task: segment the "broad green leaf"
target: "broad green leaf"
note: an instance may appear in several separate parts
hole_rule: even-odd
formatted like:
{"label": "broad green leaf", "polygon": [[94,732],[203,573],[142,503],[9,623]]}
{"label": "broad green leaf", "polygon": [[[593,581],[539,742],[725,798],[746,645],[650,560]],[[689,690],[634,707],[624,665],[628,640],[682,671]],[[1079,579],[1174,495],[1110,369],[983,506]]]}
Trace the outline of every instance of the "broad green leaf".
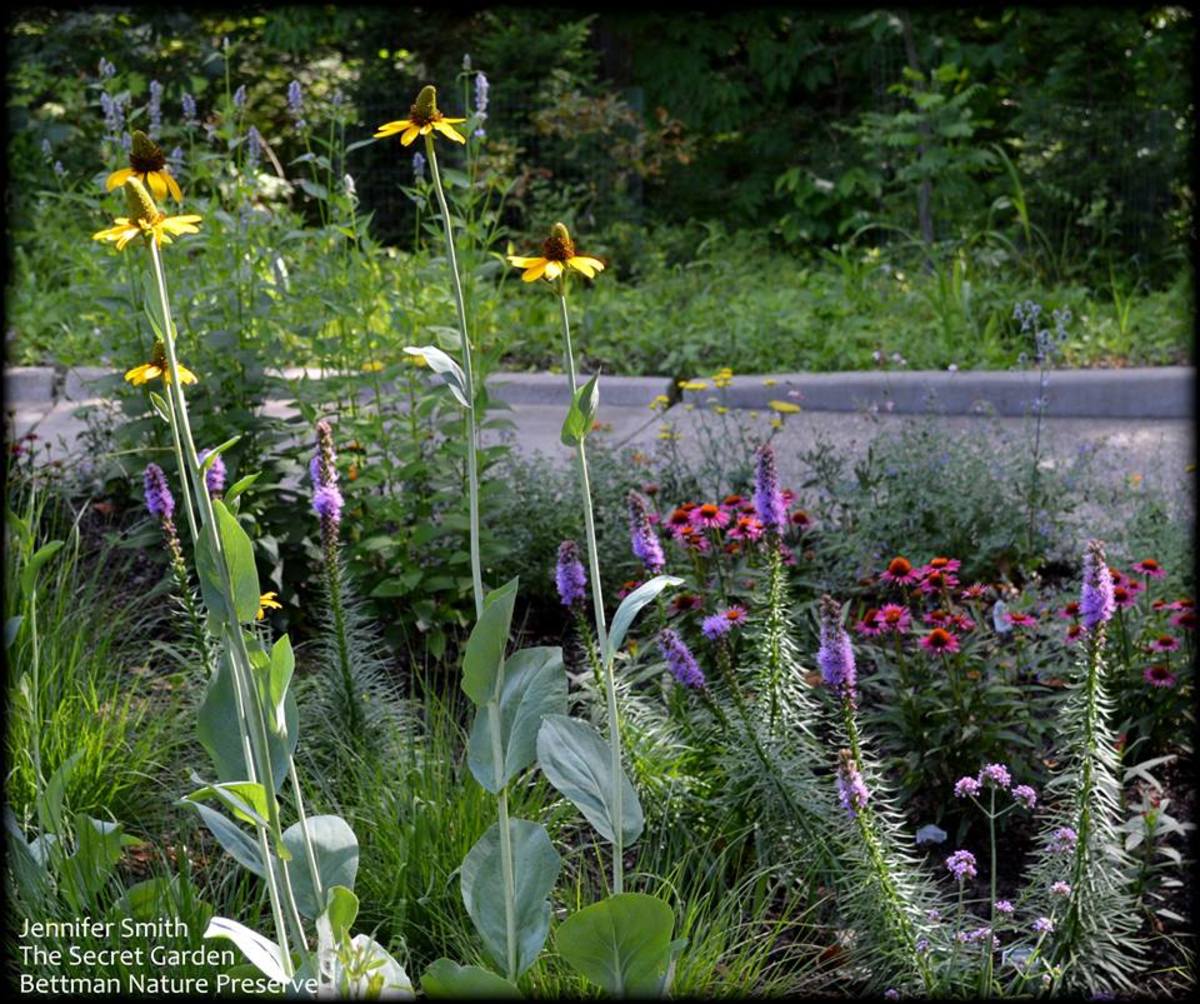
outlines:
{"label": "broad green leaf", "polygon": [[518,579],[514,578],[486,596],[484,610],[469,637],[463,659],[462,689],[478,707],[494,698],[503,663],[517,591]]}
{"label": "broad green leaf", "polygon": [[542,718],[548,714],[564,714],[567,708],[567,681],[560,648],[539,647],[519,650],[507,659],[500,704],[502,764],[496,762],[493,749],[493,733],[489,705],[478,709],[470,738],[468,763],[473,775],[486,790],[495,794],[536,759],[537,734]]}
{"label": "broad green leaf", "polygon": [[151,391],[149,393],[150,400],[155,411],[164,422],[170,426],[172,423],[171,411],[166,401],[157,392]]}
{"label": "broad green leaf", "polygon": [[[604,840],[612,842],[615,834],[614,790],[610,746],[590,724],[564,715],[552,714],[544,717],[537,738],[537,755],[543,772],[554,787],[580,810]],[[621,786],[621,831],[625,848],[631,846],[641,834],[644,824],[643,814],[635,789],[622,769],[617,781]]]}
{"label": "broad green leaf", "polygon": [[653,600],[666,588],[683,584],[683,579],[668,575],[659,575],[643,584],[627,596],[620,604],[613,618],[608,639],[607,659],[611,660],[619,650],[633,621],[644,606]]}
{"label": "broad green leaf", "polygon": [[[197,731],[200,741],[212,759],[218,779],[222,781],[238,781],[248,776],[229,655],[225,649],[216,665],[197,716]],[[296,749],[298,734],[298,714],[294,694],[289,690],[284,698],[286,736],[269,732],[268,739],[273,774],[277,790],[288,770],[288,756]]]}
{"label": "broad green leaf", "polygon": [[236,818],[251,825],[267,825],[268,807],[266,791],[261,784],[247,781],[234,781],[205,786],[185,796],[185,800],[196,802],[208,799],[215,799],[233,812]]}
{"label": "broad green leaf", "polygon": [[275,721],[276,731],[281,733],[286,727],[285,700],[295,667],[295,658],[288,635],[284,634],[276,641],[271,650],[268,683],[270,705]]}
{"label": "broad green leaf", "polygon": [[352,890],[342,885],[333,885],[326,890],[326,908],[319,923],[323,922],[328,925],[333,941],[338,944],[344,936],[348,936],[359,911],[359,900]]}
{"label": "broad green leaf", "polygon": [[226,505],[230,506],[238,496],[239,496],[255,483],[261,475],[261,471],[245,476],[234,483],[224,494],[223,499]]}
{"label": "broad green leaf", "polygon": [[207,472],[212,466],[220,455],[238,442],[243,437],[239,434],[226,441],[209,451],[200,464],[200,469],[202,474]]}
{"label": "broad green leaf", "polygon": [[420,347],[405,347],[404,352],[409,355],[422,357],[433,371],[441,376],[455,398],[465,409],[471,407],[466,390],[465,376],[457,363],[443,351],[435,346],[427,345]]}
{"label": "broad green leaf", "polygon": [[[523,972],[534,962],[544,943],[549,929],[550,909],[548,897],[556,881],[561,862],[543,826],[513,817],[508,823],[512,846],[514,881],[516,974]],[[508,946],[505,907],[505,895],[498,822],[491,826],[464,858],[460,871],[463,901],[489,955],[500,968],[507,968]]]}
{"label": "broad green leaf", "polygon": [[202,820],[222,848],[234,858],[238,863],[257,876],[264,877],[260,845],[245,832],[215,809],[198,801],[183,799],[183,804],[189,805],[198,811]]}
{"label": "broad green leaf", "polygon": [[565,445],[574,447],[584,440],[591,430],[599,399],[598,382],[599,374],[595,374],[583,387],[578,388],[571,402],[561,433],[561,441]]}
{"label": "broad green leaf", "polygon": [[619,997],[644,997],[659,996],[663,993],[672,953],[671,936],[674,924],[673,912],[663,900],[641,893],[623,893],[589,906],[567,918],[557,930],[556,947],[560,956],[577,971],[612,995]]}
{"label": "broad green leaf", "polygon": [[4,634],[4,646],[6,650],[11,647],[19,633],[23,620],[23,615],[14,615],[5,621]]}
{"label": "broad green leaf", "polygon": [[125,836],[121,824],[92,818],[78,814],[75,818],[76,850],[63,864],[62,875],[64,887],[71,891],[67,895],[75,900],[76,909],[85,909],[92,901],[94,896],[109,880],[122,856],[124,847],[142,843],[134,838]]}
{"label": "broad green leaf", "polygon": [[[319,815],[308,818],[307,822],[323,891],[338,885],[352,891],[355,881],[359,859],[359,848],[356,837],[349,825],[337,815]],[[323,905],[314,893],[301,824],[297,821],[283,833],[283,844],[292,854],[290,873],[298,908],[306,917],[317,918]]]}
{"label": "broad green leaf", "polygon": [[259,608],[260,590],[251,541],[237,520],[220,500],[213,500],[212,504],[215,514],[220,541],[233,589],[233,608],[229,607],[225,593],[225,584],[217,556],[213,551],[207,534],[201,534],[195,550],[197,570],[206,607],[216,618],[244,623],[254,622]]}
{"label": "broad green leaf", "polygon": [[22,590],[25,595],[31,594],[35,587],[38,575],[41,569],[64,545],[64,540],[54,540],[45,544],[32,555],[21,574],[21,582]]}
{"label": "broad green leaf", "polygon": [[271,981],[283,984],[288,982],[281,964],[281,950],[274,942],[234,920],[217,917],[210,920],[204,934],[204,938],[221,938],[233,941],[242,952],[246,959]]}
{"label": "broad green leaf", "polygon": [[522,994],[511,982],[490,971],[474,965],[461,966],[447,958],[440,958],[428,966],[421,978],[421,988],[427,997],[435,999],[522,999]]}

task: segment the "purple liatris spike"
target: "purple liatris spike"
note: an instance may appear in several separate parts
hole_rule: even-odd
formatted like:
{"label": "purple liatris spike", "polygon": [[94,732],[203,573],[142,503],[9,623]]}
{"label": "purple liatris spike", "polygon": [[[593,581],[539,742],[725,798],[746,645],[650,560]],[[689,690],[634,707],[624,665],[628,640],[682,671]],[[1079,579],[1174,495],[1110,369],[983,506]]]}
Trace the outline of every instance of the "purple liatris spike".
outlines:
{"label": "purple liatris spike", "polygon": [[[211,465],[205,473],[205,479],[207,490],[210,496],[218,496],[223,492],[226,482],[227,472],[222,457],[218,454],[214,459]],[[198,453],[198,459],[202,465],[211,451],[207,448]]]}
{"label": "purple liatris spike", "polygon": [[172,519],[175,504],[163,471],[157,464],[151,463],[146,466],[144,474],[144,495],[147,508],[152,515],[165,520]]}
{"label": "purple liatris spike", "polygon": [[782,531],[787,525],[787,509],[779,485],[774,449],[768,444],[764,444],[757,449],[757,460],[754,501],[758,517],[765,527]]}
{"label": "purple liatris spike", "polygon": [[1112,577],[1108,567],[1103,542],[1094,539],[1087,542],[1083,563],[1083,577],[1080,600],[1080,620],[1085,628],[1092,629],[1112,618],[1115,608]]}
{"label": "purple liatris spike", "polygon": [[574,540],[565,540],[560,544],[555,573],[555,583],[563,606],[571,607],[583,601],[586,595],[586,573],[580,558],[578,546]]}
{"label": "purple liatris spike", "polygon": [[645,499],[637,491],[630,491],[627,498],[632,551],[650,573],[656,574],[662,570],[665,565],[665,558],[660,541],[651,524]]}
{"label": "purple liatris spike", "polygon": [[817,660],[823,679],[827,686],[840,691],[853,700],[856,681],[856,670],[854,653],[850,638],[841,623],[841,610],[837,602],[827,595],[822,597],[820,604],[820,641]]}
{"label": "purple liatris spike", "polygon": [[322,485],[314,492],[312,505],[314,511],[323,521],[328,522],[335,526],[339,524],[344,501],[338,487],[331,485]]}
{"label": "purple liatris spike", "polygon": [[853,818],[868,805],[870,794],[853,758],[851,751],[843,748],[839,753],[839,764],[836,779],[836,785],[839,802],[846,810],[849,817]]}
{"label": "purple liatris spike", "polygon": [[676,632],[670,628],[661,630],[658,639],[658,644],[669,669],[679,683],[685,686],[698,689],[705,686],[706,680],[703,672],[698,665],[695,658]]}
{"label": "purple liatris spike", "polygon": [[318,449],[311,461],[309,471],[314,486],[313,509],[322,520],[322,532],[327,536],[338,528],[344,500],[337,486],[338,476],[335,465],[336,455],[334,451],[331,426],[327,420],[323,419],[316,423]]}

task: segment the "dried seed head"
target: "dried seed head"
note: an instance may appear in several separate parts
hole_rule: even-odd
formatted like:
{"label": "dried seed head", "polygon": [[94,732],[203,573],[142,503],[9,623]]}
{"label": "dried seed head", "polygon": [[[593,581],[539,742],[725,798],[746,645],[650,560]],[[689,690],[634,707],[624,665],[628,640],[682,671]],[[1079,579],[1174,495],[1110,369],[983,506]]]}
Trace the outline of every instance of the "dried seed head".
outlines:
{"label": "dried seed head", "polygon": [[563,223],[557,221],[552,228],[550,237],[543,243],[543,256],[552,261],[566,261],[575,256],[575,246],[567,228]]}
{"label": "dried seed head", "polygon": [[440,116],[436,101],[436,88],[432,85],[427,85],[421,89],[411,109],[411,118],[420,124],[425,124],[436,119]]}

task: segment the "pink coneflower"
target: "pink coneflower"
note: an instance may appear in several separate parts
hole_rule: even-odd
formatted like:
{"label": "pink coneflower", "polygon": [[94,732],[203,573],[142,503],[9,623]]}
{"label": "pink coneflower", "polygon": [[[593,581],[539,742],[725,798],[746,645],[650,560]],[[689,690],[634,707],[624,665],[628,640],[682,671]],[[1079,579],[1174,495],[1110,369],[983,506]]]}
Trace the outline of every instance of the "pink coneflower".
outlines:
{"label": "pink coneflower", "polygon": [[958,587],[958,580],[956,576],[949,572],[934,569],[930,570],[922,569],[923,574],[920,583],[920,589],[923,593],[930,594],[938,593]]}
{"label": "pink coneflower", "polygon": [[886,604],[879,610],[878,621],[884,631],[895,633],[905,633],[909,630],[911,623],[911,613],[907,607],[897,604]]}
{"label": "pink coneflower", "polygon": [[[1124,583],[1113,587],[1113,599],[1118,609],[1128,609],[1136,605],[1137,597],[1144,588],[1132,580],[1128,580]],[[1131,588],[1135,586],[1139,588]]]}
{"label": "pink coneflower", "polygon": [[1017,627],[1033,627],[1037,625],[1037,619],[1029,614],[1019,611],[1005,612],[1004,617],[1007,623]]}
{"label": "pink coneflower", "polygon": [[691,527],[690,510],[693,507],[685,506],[679,506],[673,510],[666,520],[666,526],[669,532],[677,538],[686,530]]}
{"label": "pink coneflower", "polygon": [[743,626],[746,622],[748,618],[748,614],[745,608],[739,605],[735,604],[720,612],[720,616],[724,619],[727,624],[735,628]]}
{"label": "pink coneflower", "polygon": [[790,522],[802,532],[807,531],[811,526],[812,520],[808,513],[802,509],[797,509],[790,514]]}
{"label": "pink coneflower", "polygon": [[674,595],[670,605],[672,613],[677,614],[699,609],[703,606],[703,598],[699,595],[694,593],[685,592]]}
{"label": "pink coneflower", "polygon": [[1185,597],[1172,602],[1168,605],[1169,609],[1177,611],[1191,610],[1195,610],[1195,602],[1191,598]]}
{"label": "pink coneflower", "polygon": [[1165,577],[1166,573],[1157,560],[1150,558],[1144,558],[1132,566],[1134,571],[1145,576],[1152,578],[1160,579]]}
{"label": "pink coneflower", "polygon": [[617,599],[623,599],[643,584],[640,580],[628,580],[617,590]]}
{"label": "pink coneflower", "polygon": [[955,630],[964,634],[974,629],[976,625],[973,619],[964,613],[952,615],[951,622]]}
{"label": "pink coneflower", "polygon": [[676,538],[681,545],[702,554],[707,553],[710,549],[710,543],[705,534],[694,527],[688,526]]}
{"label": "pink coneflower", "polygon": [[782,489],[780,493],[782,499],[786,507],[789,507],[796,501],[797,495],[792,489]]}
{"label": "pink coneflower", "polygon": [[922,569],[923,572],[938,571],[950,573],[958,571],[961,566],[961,560],[940,556],[932,558]]}
{"label": "pink coneflower", "polygon": [[980,583],[975,583],[962,590],[959,597],[964,601],[971,601],[983,599],[987,590],[987,586]]}
{"label": "pink coneflower", "polygon": [[1172,688],[1177,683],[1176,678],[1165,664],[1156,664],[1147,667],[1143,672],[1143,677],[1146,682],[1157,688]]}
{"label": "pink coneflower", "polygon": [[722,505],[731,509],[736,509],[747,501],[742,495],[734,493],[726,496],[722,501]]}
{"label": "pink coneflower", "polygon": [[1160,635],[1150,642],[1147,647],[1150,651],[1157,652],[1170,652],[1177,651],[1180,646],[1179,640],[1173,636],[1169,635]]}
{"label": "pink coneflower", "polygon": [[750,515],[744,515],[738,517],[732,528],[728,532],[727,536],[734,540],[743,540],[752,542],[761,538],[764,532],[763,523],[755,517]]}
{"label": "pink coneflower", "polygon": [[1151,607],[1153,611],[1158,612],[1168,608],[1167,601],[1161,598],[1159,598],[1152,601]]}
{"label": "pink coneflower", "polygon": [[1126,581],[1126,575],[1116,568],[1109,566],[1108,569],[1112,584],[1118,584]]}
{"label": "pink coneflower", "polygon": [[902,556],[897,556],[892,559],[885,570],[880,576],[881,580],[900,586],[907,585],[912,585],[918,582],[920,577],[918,572],[907,559]]}
{"label": "pink coneflower", "polygon": [[1063,619],[1070,620],[1078,620],[1080,613],[1080,603],[1077,601],[1071,601],[1057,611],[1057,616]]}
{"label": "pink coneflower", "polygon": [[1170,618],[1170,625],[1187,630],[1195,630],[1196,624],[1196,612],[1191,609],[1184,609],[1174,615]]}
{"label": "pink coneflower", "polygon": [[705,503],[693,509],[689,515],[693,526],[703,529],[720,529],[727,525],[730,519],[728,511],[713,503]]}
{"label": "pink coneflower", "polygon": [[873,607],[867,609],[862,618],[854,624],[854,630],[861,635],[866,636],[877,636],[881,634],[884,629],[880,621],[880,613],[878,609]]}
{"label": "pink coneflower", "polygon": [[932,654],[945,654],[959,652],[958,638],[950,632],[942,628],[935,628],[924,637],[920,639],[919,644]]}
{"label": "pink coneflower", "polygon": [[1074,623],[1069,626],[1065,634],[1064,639],[1067,645],[1072,646],[1079,642],[1083,638],[1086,633],[1086,629],[1080,623]]}
{"label": "pink coneflower", "polygon": [[924,614],[922,618],[927,625],[943,627],[949,624],[952,620],[952,616],[948,611],[940,609],[935,609]]}

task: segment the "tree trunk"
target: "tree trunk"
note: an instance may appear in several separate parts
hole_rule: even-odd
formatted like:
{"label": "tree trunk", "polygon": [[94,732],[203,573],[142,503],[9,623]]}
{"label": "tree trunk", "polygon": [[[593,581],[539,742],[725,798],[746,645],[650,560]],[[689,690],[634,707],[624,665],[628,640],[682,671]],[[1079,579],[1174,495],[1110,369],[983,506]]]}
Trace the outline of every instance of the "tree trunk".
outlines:
{"label": "tree trunk", "polygon": [[[930,178],[926,177],[920,181],[917,193],[917,212],[922,239],[927,247],[931,247],[935,238],[934,222],[932,212],[932,183]],[[922,72],[914,38],[910,16],[907,11],[900,11],[899,18],[901,23],[908,64],[915,71]],[[932,135],[930,126],[927,120],[922,118],[918,126],[918,131],[922,137],[916,148],[919,159],[924,159],[927,147],[932,144]]]}

